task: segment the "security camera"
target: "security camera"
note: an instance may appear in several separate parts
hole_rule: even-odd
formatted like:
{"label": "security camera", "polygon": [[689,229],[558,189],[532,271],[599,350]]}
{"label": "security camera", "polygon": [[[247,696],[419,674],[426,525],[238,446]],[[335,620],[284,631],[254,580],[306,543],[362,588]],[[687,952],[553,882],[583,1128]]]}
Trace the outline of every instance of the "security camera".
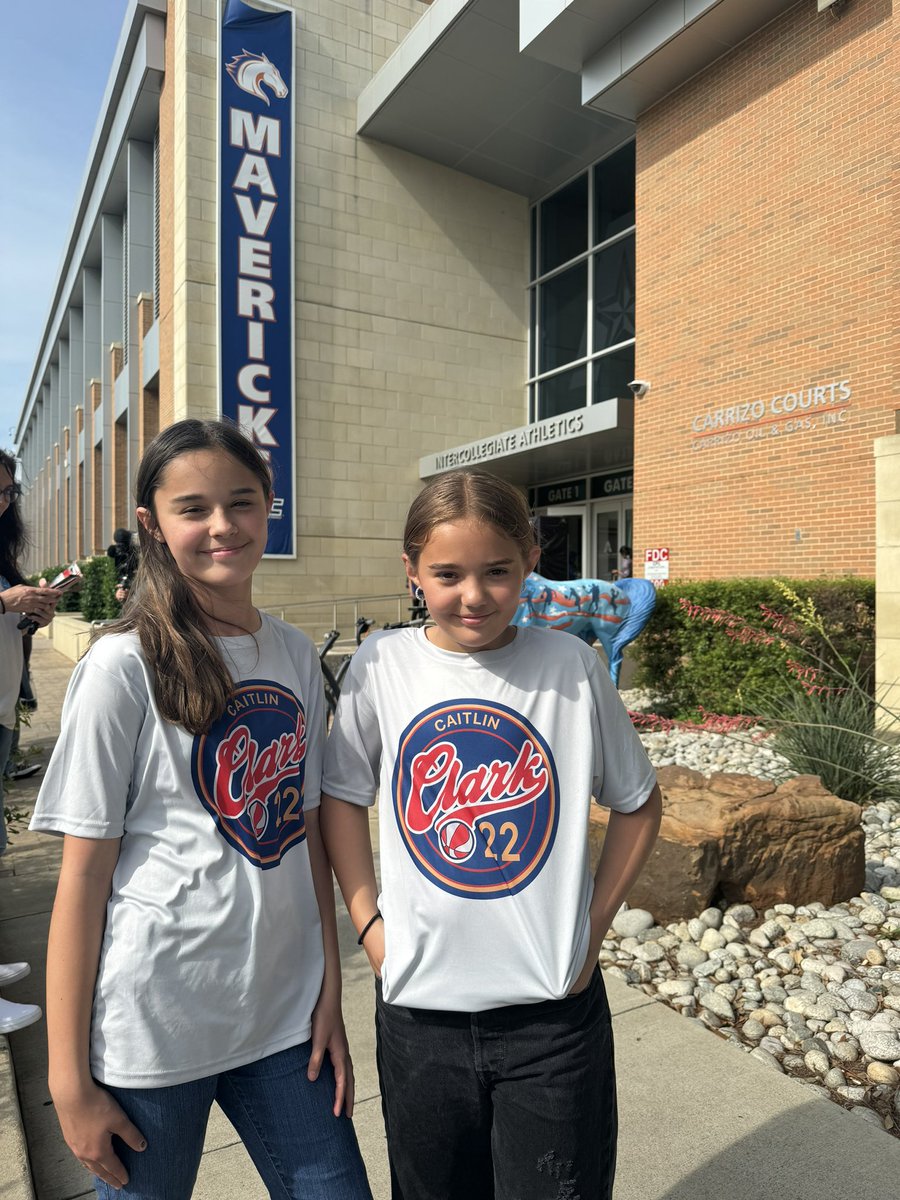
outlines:
{"label": "security camera", "polygon": [[651,384],[646,381],[637,379],[628,383],[628,387],[636,398],[641,398],[645,397],[651,388]]}

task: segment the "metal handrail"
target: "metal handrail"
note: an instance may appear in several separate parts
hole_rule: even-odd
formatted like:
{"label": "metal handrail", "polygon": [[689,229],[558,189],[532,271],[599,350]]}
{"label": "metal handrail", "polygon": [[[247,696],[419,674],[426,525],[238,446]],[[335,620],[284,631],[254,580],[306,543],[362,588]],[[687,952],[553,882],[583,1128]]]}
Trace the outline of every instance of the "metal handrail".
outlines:
{"label": "metal handrail", "polygon": [[352,607],[352,620],[344,623],[353,628],[362,615],[369,616],[376,605],[388,603],[396,606],[396,620],[402,621],[411,606],[411,594],[407,591],[400,593],[392,593],[377,595],[354,596],[325,598],[264,606],[261,610],[273,615],[277,615],[283,620],[290,620],[285,614],[290,613],[302,617],[304,611],[318,610],[324,612],[331,608],[331,627],[339,629],[338,612],[346,613],[348,605]]}

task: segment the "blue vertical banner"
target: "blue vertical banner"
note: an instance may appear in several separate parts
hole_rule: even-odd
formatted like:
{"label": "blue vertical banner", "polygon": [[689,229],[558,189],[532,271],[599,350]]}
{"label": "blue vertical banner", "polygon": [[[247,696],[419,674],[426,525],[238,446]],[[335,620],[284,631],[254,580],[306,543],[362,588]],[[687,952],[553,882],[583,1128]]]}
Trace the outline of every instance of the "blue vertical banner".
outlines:
{"label": "blue vertical banner", "polygon": [[275,500],[270,519],[266,555],[286,558],[295,556],[294,311],[294,13],[290,8],[256,8],[240,0],[227,0],[222,19],[219,62],[219,184],[218,207],[219,398],[221,415],[236,422],[268,460],[273,470]]}

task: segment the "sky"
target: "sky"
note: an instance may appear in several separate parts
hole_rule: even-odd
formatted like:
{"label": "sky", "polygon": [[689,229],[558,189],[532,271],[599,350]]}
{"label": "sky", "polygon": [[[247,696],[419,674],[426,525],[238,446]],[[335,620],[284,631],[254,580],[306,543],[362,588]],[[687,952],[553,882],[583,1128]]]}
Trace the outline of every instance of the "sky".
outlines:
{"label": "sky", "polygon": [[17,419],[25,398],[87,164],[87,156],[129,0],[33,0],[4,6],[4,67],[0,77],[0,146],[3,158],[3,185],[0,189],[0,447],[12,448]]}

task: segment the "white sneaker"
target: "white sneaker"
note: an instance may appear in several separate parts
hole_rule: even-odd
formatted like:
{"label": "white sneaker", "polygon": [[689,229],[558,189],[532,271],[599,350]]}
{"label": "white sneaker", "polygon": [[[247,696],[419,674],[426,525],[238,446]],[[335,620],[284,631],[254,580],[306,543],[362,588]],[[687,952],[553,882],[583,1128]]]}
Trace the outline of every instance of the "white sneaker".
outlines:
{"label": "white sneaker", "polygon": [[30,1004],[18,1004],[0,998],[0,1033],[6,1034],[27,1027],[41,1018],[42,1012],[39,1006]]}
{"label": "white sneaker", "polygon": [[19,962],[8,964],[0,964],[0,989],[10,984],[18,981],[26,977],[30,972],[30,967],[28,963],[24,962]]}

